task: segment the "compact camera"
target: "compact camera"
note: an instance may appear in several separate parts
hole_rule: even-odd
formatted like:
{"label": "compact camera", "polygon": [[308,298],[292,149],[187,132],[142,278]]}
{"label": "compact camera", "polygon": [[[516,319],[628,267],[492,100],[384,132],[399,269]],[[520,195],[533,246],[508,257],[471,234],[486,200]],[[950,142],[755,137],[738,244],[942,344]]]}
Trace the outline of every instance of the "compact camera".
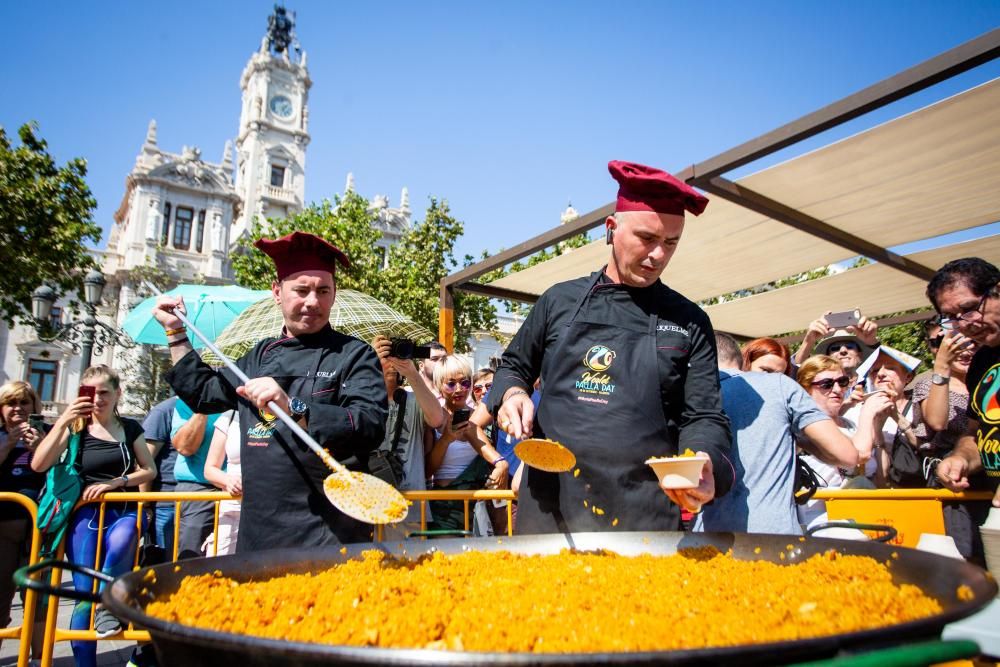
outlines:
{"label": "compact camera", "polygon": [[431,347],[416,345],[413,340],[402,338],[392,338],[389,356],[401,359],[429,359]]}

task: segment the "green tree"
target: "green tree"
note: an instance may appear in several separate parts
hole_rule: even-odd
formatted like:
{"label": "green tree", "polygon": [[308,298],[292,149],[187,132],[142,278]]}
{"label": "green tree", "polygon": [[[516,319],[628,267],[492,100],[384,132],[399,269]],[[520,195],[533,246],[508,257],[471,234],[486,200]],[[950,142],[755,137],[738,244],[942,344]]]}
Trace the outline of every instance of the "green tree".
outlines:
{"label": "green tree", "polygon": [[[436,333],[439,325],[440,281],[458,266],[454,253],[454,245],[464,232],[464,225],[452,216],[447,202],[432,197],[423,220],[416,222],[397,244],[390,249],[388,268],[385,272],[384,292],[378,297]],[[454,308],[455,349],[459,352],[467,352],[469,337],[476,331],[497,332],[496,310],[488,298],[456,291]],[[463,266],[468,266],[474,262],[473,256],[465,256]]]}
{"label": "green tree", "polygon": [[338,271],[338,286],[359,291],[379,298],[382,279],[380,278],[381,258],[374,245],[381,235],[373,226],[374,215],[368,211],[368,202],[356,193],[350,192],[343,197],[335,196],[333,202],[325,200],[283,219],[270,218],[265,221],[254,220],[248,235],[239,240],[237,251],[231,259],[237,283],[250,289],[269,289],[276,276],[273,261],[252,244],[260,238],[278,238],[296,231],[311,233],[323,238],[344,251],[351,260],[351,268]]}
{"label": "green tree", "polygon": [[26,322],[31,316],[31,293],[44,282],[49,284],[60,294],[81,290],[84,271],[96,265],[84,246],[86,241],[97,243],[101,237],[100,227],[91,219],[96,203],[85,181],[87,169],[85,160],[77,157],[60,168],[48,152],[47,143],[37,135],[37,124],[29,123],[19,128],[20,146],[14,147],[4,129],[0,126],[0,267],[0,316],[11,326],[17,318]]}
{"label": "green tree", "polygon": [[[277,238],[297,230],[316,234],[345,251],[351,261],[351,268],[338,272],[338,286],[366,293],[393,307],[434,332],[438,332],[440,280],[458,266],[454,256],[454,244],[464,231],[464,226],[452,216],[446,202],[431,198],[424,220],[415,222],[389,252],[389,267],[383,270],[383,256],[376,244],[381,234],[374,226],[375,214],[369,211],[367,200],[351,191],[343,197],[313,205],[285,219],[269,219],[262,223],[255,221],[246,237],[239,242],[239,249],[232,259],[236,281],[243,286],[256,289],[268,289],[275,276],[273,262],[252,245],[260,237]],[[456,350],[467,351],[469,334],[481,330],[496,332],[496,313],[488,298],[459,293],[455,305]]]}

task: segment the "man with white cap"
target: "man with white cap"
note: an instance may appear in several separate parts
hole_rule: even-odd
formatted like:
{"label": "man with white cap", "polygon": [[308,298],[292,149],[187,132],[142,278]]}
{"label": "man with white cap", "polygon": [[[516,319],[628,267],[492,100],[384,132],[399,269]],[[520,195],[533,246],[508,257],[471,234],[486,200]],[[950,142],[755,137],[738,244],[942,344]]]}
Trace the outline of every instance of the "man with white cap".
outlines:
{"label": "man with white cap", "polygon": [[264,339],[235,363],[252,379],[244,385],[227,369],[214,371],[193,352],[186,330],[173,310],[184,305],[181,299],[160,296],[154,314],[166,331],[174,367],[167,378],[179,396],[197,412],[209,414],[237,408],[242,426],[241,458],[243,481],[243,499],[237,553],[271,548],[322,546],[369,539],[371,528],[337,511],[325,497],[323,482],[329,472],[324,463],[279,420],[266,409],[273,400],[332,455],[353,470],[366,471],[369,453],[382,441],[387,413],[387,394],[378,357],[366,342],[332,330],[328,320],[336,296],[335,265],[350,265],[343,252],[315,235],[295,232],[278,240],[259,239],[254,245],[274,260],[278,276],[272,284],[273,298],[282,311],[284,326],[280,337]]}
{"label": "man with white cap", "polygon": [[[706,197],[659,169],[615,160],[607,167],[619,185],[616,213],[604,222],[611,253],[609,264],[587,277],[557,284],[543,294],[505,352],[495,375],[488,406],[498,417],[498,425],[515,438],[546,437],[563,443],[576,454],[578,468],[571,473],[556,474],[530,468],[520,487],[516,530],[520,533],[619,530],[677,530],[680,525],[680,509],[664,499],[655,474],[644,462],[649,457],[674,455],[689,449],[709,455],[697,488],[666,491],[672,501],[692,510],[729,490],[734,480],[728,420],[721,409],[714,332],[705,311],[659,281],[682,236],[685,210],[699,216],[708,204]],[[540,375],[543,384],[537,414],[531,399],[531,386]]]}

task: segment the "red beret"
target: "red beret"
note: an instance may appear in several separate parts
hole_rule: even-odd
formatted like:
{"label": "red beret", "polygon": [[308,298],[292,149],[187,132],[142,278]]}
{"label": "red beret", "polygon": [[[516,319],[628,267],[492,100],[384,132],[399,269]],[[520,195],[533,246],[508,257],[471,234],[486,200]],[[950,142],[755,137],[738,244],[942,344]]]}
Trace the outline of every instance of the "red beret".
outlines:
{"label": "red beret", "polygon": [[276,240],[258,239],[253,245],[272,258],[276,266],[278,281],[282,280],[290,275],[307,270],[321,270],[335,274],[337,262],[346,267],[350,266],[349,259],[341,250],[319,237],[312,234],[297,231]]}
{"label": "red beret", "polygon": [[619,184],[619,189],[616,207],[616,212],[633,211],[650,211],[660,213],[683,215],[686,210],[697,216],[704,211],[708,203],[707,198],[686,184],[661,170],[636,163],[615,160],[608,163],[609,172]]}

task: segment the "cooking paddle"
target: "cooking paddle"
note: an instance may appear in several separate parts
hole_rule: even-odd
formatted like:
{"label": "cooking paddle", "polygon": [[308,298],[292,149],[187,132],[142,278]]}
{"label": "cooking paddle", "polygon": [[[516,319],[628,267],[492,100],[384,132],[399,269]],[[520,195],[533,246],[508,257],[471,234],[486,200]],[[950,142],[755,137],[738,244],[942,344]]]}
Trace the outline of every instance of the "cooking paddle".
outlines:
{"label": "cooking paddle", "polygon": [[[289,427],[334,472],[324,480],[324,492],[327,498],[338,510],[360,521],[372,524],[386,524],[401,522],[407,515],[408,503],[398,490],[386,482],[371,475],[350,471],[332,456],[273,401],[267,404],[268,409]],[[178,308],[173,311],[189,329],[245,384],[251,379],[189,321],[185,314]],[[149,283],[143,284],[157,296],[163,296],[161,291]]]}

